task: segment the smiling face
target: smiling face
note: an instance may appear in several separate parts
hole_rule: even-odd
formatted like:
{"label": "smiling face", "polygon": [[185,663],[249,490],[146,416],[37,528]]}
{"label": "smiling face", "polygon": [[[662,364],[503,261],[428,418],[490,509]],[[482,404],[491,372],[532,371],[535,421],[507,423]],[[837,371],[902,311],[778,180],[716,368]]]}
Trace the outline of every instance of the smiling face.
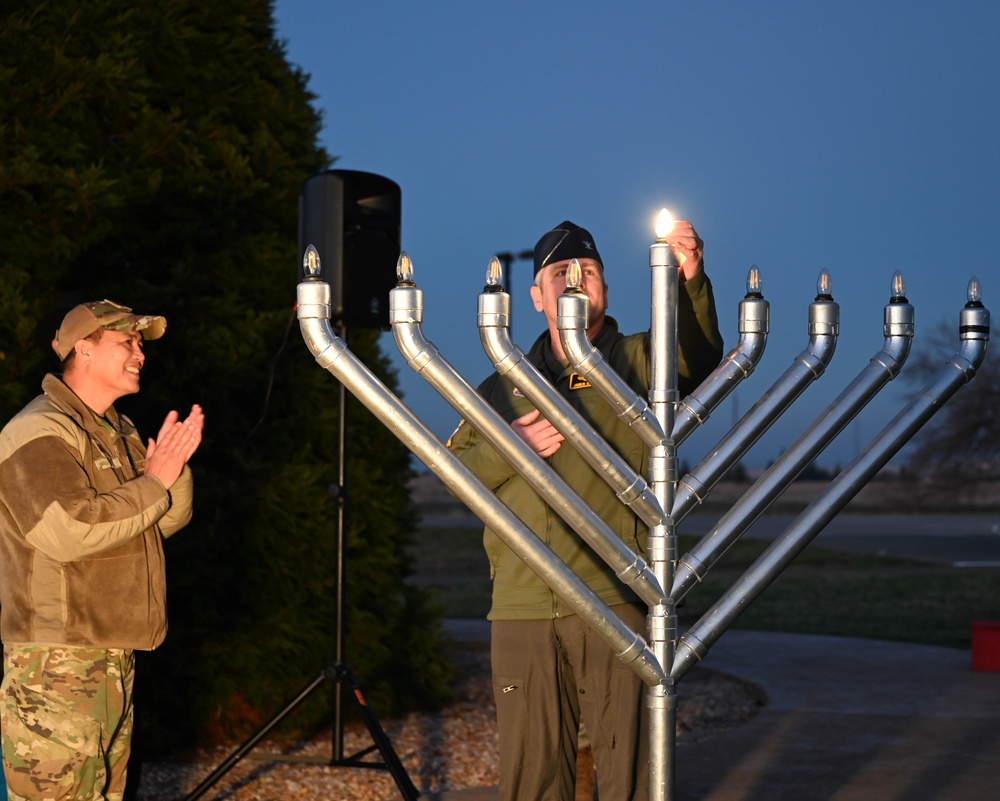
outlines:
{"label": "smiling face", "polygon": [[140,387],[139,376],[145,360],[142,348],[142,335],[137,332],[105,331],[97,339],[85,339],[77,341],[72,370],[63,377],[92,409],[102,414],[110,405],[123,396],[137,393]]}

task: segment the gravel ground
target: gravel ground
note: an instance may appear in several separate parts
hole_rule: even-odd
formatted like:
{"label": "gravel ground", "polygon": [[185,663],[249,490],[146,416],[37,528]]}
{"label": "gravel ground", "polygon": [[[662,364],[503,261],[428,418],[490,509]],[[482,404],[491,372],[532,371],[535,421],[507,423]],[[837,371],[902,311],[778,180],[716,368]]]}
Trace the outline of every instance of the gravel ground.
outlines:
{"label": "gravel ground", "polygon": [[[453,703],[436,714],[412,714],[400,720],[379,720],[412,782],[422,794],[497,785],[498,762],[495,711],[490,683],[488,644],[463,644],[454,656],[461,669]],[[379,801],[402,797],[389,772],[380,769],[331,767],[325,764],[292,764],[245,757],[201,797],[205,799],[248,801],[283,799],[338,799],[342,801]],[[766,701],[758,689],[742,680],[699,667],[692,671],[678,687],[678,745],[700,740],[749,720]],[[142,765],[138,801],[179,801],[222,764],[241,743],[198,753],[187,759],[148,761]],[[332,751],[330,731],[308,742],[298,744],[290,753],[329,761]],[[344,727],[344,752],[350,756],[373,744],[367,730],[361,723]],[[270,753],[267,742],[259,745],[250,755]],[[377,751],[364,758],[378,761]]]}

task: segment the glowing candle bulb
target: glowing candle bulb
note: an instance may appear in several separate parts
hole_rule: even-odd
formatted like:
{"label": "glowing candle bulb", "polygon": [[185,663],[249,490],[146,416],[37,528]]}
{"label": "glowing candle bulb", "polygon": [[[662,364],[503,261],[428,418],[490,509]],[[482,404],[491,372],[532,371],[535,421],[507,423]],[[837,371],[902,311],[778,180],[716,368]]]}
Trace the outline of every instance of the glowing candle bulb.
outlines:
{"label": "glowing candle bulb", "polygon": [[306,250],[303,259],[303,268],[305,276],[319,276],[321,269],[321,260],[318,251],[315,246],[310,244]]}
{"label": "glowing candle bulb", "polygon": [[405,283],[413,283],[413,277],[414,273],[412,260],[405,251],[401,251],[397,261],[396,272],[398,282]]}
{"label": "glowing candle bulb", "polygon": [[567,268],[566,275],[566,288],[579,289],[582,285],[582,269],[578,259],[573,258]]}
{"label": "glowing candle bulb", "polygon": [[658,215],[655,227],[655,232],[658,240],[664,240],[673,229],[674,220],[668,209],[662,208]]}
{"label": "glowing candle bulb", "polygon": [[762,282],[759,269],[757,265],[753,263],[748,272],[746,282],[746,292],[747,296],[758,296],[761,294]]}
{"label": "glowing candle bulb", "polygon": [[904,280],[901,271],[897,270],[893,273],[891,284],[892,300],[906,300],[906,289]]}
{"label": "glowing candle bulb", "polygon": [[816,291],[818,297],[832,297],[832,281],[828,270],[824,268],[820,273],[817,279]]}
{"label": "glowing candle bulb", "polygon": [[490,261],[487,269],[486,280],[486,285],[490,287],[501,287],[503,279],[503,270],[502,265],[498,257],[494,256]]}
{"label": "glowing candle bulb", "polygon": [[980,282],[977,276],[972,276],[969,282],[967,290],[967,301],[971,304],[982,304],[982,290]]}

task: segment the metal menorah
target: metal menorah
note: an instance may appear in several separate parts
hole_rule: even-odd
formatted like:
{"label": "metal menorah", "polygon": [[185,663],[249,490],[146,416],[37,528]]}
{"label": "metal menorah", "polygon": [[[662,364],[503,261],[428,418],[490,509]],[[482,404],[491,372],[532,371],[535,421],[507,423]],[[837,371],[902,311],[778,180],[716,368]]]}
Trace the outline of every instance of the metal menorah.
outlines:
{"label": "metal menorah", "polygon": [[579,287],[579,275],[572,264],[558,305],[560,341],[574,368],[602,393],[617,413],[651,449],[647,476],[639,475],[570,407],[509,339],[510,297],[503,289],[500,261],[492,260],[479,301],[478,322],[482,342],[497,371],[511,379],[650,530],[646,557],[631,550],[454,370],[422,333],[422,297],[408,256],[400,255],[396,288],[390,292],[390,319],[395,342],[411,368],[425,378],[524,478],[648,606],[647,632],[633,631],[439,440],[348,348],[331,327],[331,293],[315,248],[306,249],[296,311],[304,340],[320,365],[336,377],[587,623],[648,686],[650,798],[671,801],[675,795],[677,685],[746,608],[954,393],[973,378],[985,357],[991,324],[975,277],[959,320],[960,347],[942,369],[814,500],[695,624],[680,635],[675,606],[730,546],[901,369],[911,346],[914,314],[898,272],[892,278],[892,295],[884,311],[884,344],[861,372],[689,553],[679,557],[676,527],[831,361],[839,331],[839,307],[830,294],[828,276],[821,272],[816,300],[809,306],[809,342],[788,369],[688,475],[678,477],[677,447],[755,367],[763,353],[769,326],[769,304],[761,295],[757,269],[751,269],[739,314],[739,342],[693,394],[677,397],[677,261],[667,243],[659,238],[651,247],[651,387],[645,399],[614,373],[588,339],[588,300]]}

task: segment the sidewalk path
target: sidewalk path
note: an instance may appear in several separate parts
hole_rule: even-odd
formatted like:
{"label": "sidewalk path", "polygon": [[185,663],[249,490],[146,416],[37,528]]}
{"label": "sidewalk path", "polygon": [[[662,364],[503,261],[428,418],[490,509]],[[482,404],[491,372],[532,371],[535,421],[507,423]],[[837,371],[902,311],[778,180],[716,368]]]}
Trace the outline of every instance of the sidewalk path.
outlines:
{"label": "sidewalk path", "polygon": [[[702,742],[678,746],[676,756],[677,801],[1000,801],[1000,673],[973,672],[969,653],[946,648],[848,638],[730,630],[708,652],[704,665],[751,681],[767,693],[769,704],[749,723]],[[440,801],[496,801],[496,788],[441,794]],[[463,622],[456,636],[479,637],[483,633],[473,622]]]}
{"label": "sidewalk path", "polygon": [[747,679],[764,689],[770,701],[763,711],[743,727],[707,741],[677,749],[677,801],[995,801],[1000,798],[1000,673],[973,672],[969,653],[953,649],[837,637],[729,631],[716,643],[703,664]]}

